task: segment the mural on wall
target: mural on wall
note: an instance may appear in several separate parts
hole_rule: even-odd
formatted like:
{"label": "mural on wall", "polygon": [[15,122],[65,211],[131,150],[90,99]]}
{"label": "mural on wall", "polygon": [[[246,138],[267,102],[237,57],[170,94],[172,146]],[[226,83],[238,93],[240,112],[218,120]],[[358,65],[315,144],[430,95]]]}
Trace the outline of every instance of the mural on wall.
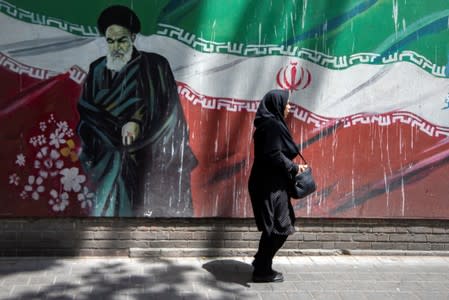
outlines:
{"label": "mural on wall", "polygon": [[136,34],[140,31],[140,21],[136,14],[126,6],[109,6],[102,12],[98,20],[98,29],[108,44],[106,56],[98,59],[91,64],[78,105],[80,119],[77,132],[81,140],[81,154],[79,158],[85,172],[91,180],[95,195],[95,203],[92,213],[96,216],[192,216],[190,184],[190,172],[196,164],[196,160],[188,144],[189,136],[178,95],[176,83],[167,60],[158,54],[140,51],[133,47]]}
{"label": "mural on wall", "polygon": [[45,3],[29,0],[0,0],[0,164],[0,216],[39,216],[252,217],[247,185],[252,159],[252,123],[259,100],[270,89],[279,88],[291,90],[292,112],[288,120],[295,138],[315,172],[318,190],[304,199],[293,201],[297,217],[449,218],[449,63],[449,5],[444,1],[393,0],[291,1],[186,1],[89,1],[85,0]]}

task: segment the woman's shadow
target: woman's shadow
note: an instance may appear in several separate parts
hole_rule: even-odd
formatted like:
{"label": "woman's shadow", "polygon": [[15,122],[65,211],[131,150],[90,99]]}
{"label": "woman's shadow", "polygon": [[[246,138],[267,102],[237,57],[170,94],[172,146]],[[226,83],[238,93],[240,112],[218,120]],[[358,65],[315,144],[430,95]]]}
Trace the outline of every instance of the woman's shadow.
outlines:
{"label": "woman's shadow", "polygon": [[214,276],[217,282],[234,283],[247,287],[250,287],[249,282],[251,282],[251,278],[253,267],[249,264],[240,261],[229,259],[219,259],[205,263],[202,267]]}

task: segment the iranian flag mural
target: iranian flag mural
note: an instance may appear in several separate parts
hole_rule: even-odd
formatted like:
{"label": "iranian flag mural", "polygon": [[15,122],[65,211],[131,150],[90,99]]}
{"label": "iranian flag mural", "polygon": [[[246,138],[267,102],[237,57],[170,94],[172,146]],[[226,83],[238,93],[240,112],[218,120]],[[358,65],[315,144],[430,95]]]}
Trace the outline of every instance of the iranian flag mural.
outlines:
{"label": "iranian flag mural", "polygon": [[201,1],[197,0],[173,1],[70,1],[0,0],[0,216],[126,216],[151,217],[253,217],[246,184],[253,159],[252,124],[260,99],[271,89],[291,90],[292,109],[287,123],[316,177],[317,191],[308,197],[292,201],[297,217],[449,218],[449,3],[445,0],[381,0]]}

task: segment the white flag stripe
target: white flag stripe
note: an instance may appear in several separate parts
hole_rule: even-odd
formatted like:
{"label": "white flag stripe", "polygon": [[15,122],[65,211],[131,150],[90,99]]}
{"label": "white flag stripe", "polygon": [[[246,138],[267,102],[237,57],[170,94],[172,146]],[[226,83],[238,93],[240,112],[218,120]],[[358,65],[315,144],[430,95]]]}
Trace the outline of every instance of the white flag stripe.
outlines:
{"label": "white flag stripe", "polygon": [[[31,24],[20,21],[0,13],[0,25],[2,29],[0,32],[0,51],[22,63],[28,65],[57,72],[64,72],[69,70],[72,66],[77,65],[86,70],[91,62],[105,53],[106,49],[104,39],[87,38],[86,41],[93,41],[79,46],[74,46],[71,41],[80,39],[80,37],[53,27]],[[35,49],[33,54],[30,55],[25,52]],[[35,48],[43,49],[41,55]]]}
{"label": "white flag stripe", "polygon": [[[385,65],[359,65],[343,70],[331,70],[297,58],[273,56],[254,58],[248,58],[219,54],[204,54],[196,52],[180,43],[160,37],[155,37],[152,42],[153,46],[151,50],[164,54],[169,60],[175,72],[175,76],[178,81],[184,82],[196,90],[208,96],[258,100],[270,89],[279,88],[276,81],[278,71],[292,62],[296,62],[305,69],[309,70],[312,75],[312,82],[306,89],[295,91],[292,96],[292,101],[321,116],[332,118],[340,118],[358,113],[385,113],[391,111],[409,111],[435,124],[442,126],[449,126],[449,110],[442,109],[445,105],[445,99],[449,92],[449,80],[445,78],[437,78],[412,64],[404,62]],[[143,42],[141,48],[148,44]]]}

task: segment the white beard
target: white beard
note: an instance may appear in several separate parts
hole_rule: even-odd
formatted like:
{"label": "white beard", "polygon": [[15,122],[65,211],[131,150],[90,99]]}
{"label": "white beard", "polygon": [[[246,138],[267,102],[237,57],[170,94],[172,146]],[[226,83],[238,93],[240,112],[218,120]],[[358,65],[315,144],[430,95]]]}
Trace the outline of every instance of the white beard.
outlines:
{"label": "white beard", "polygon": [[131,46],[128,51],[124,53],[122,58],[114,57],[114,55],[110,52],[107,53],[107,62],[106,66],[109,70],[113,71],[118,72],[131,60],[132,52],[133,48]]}

